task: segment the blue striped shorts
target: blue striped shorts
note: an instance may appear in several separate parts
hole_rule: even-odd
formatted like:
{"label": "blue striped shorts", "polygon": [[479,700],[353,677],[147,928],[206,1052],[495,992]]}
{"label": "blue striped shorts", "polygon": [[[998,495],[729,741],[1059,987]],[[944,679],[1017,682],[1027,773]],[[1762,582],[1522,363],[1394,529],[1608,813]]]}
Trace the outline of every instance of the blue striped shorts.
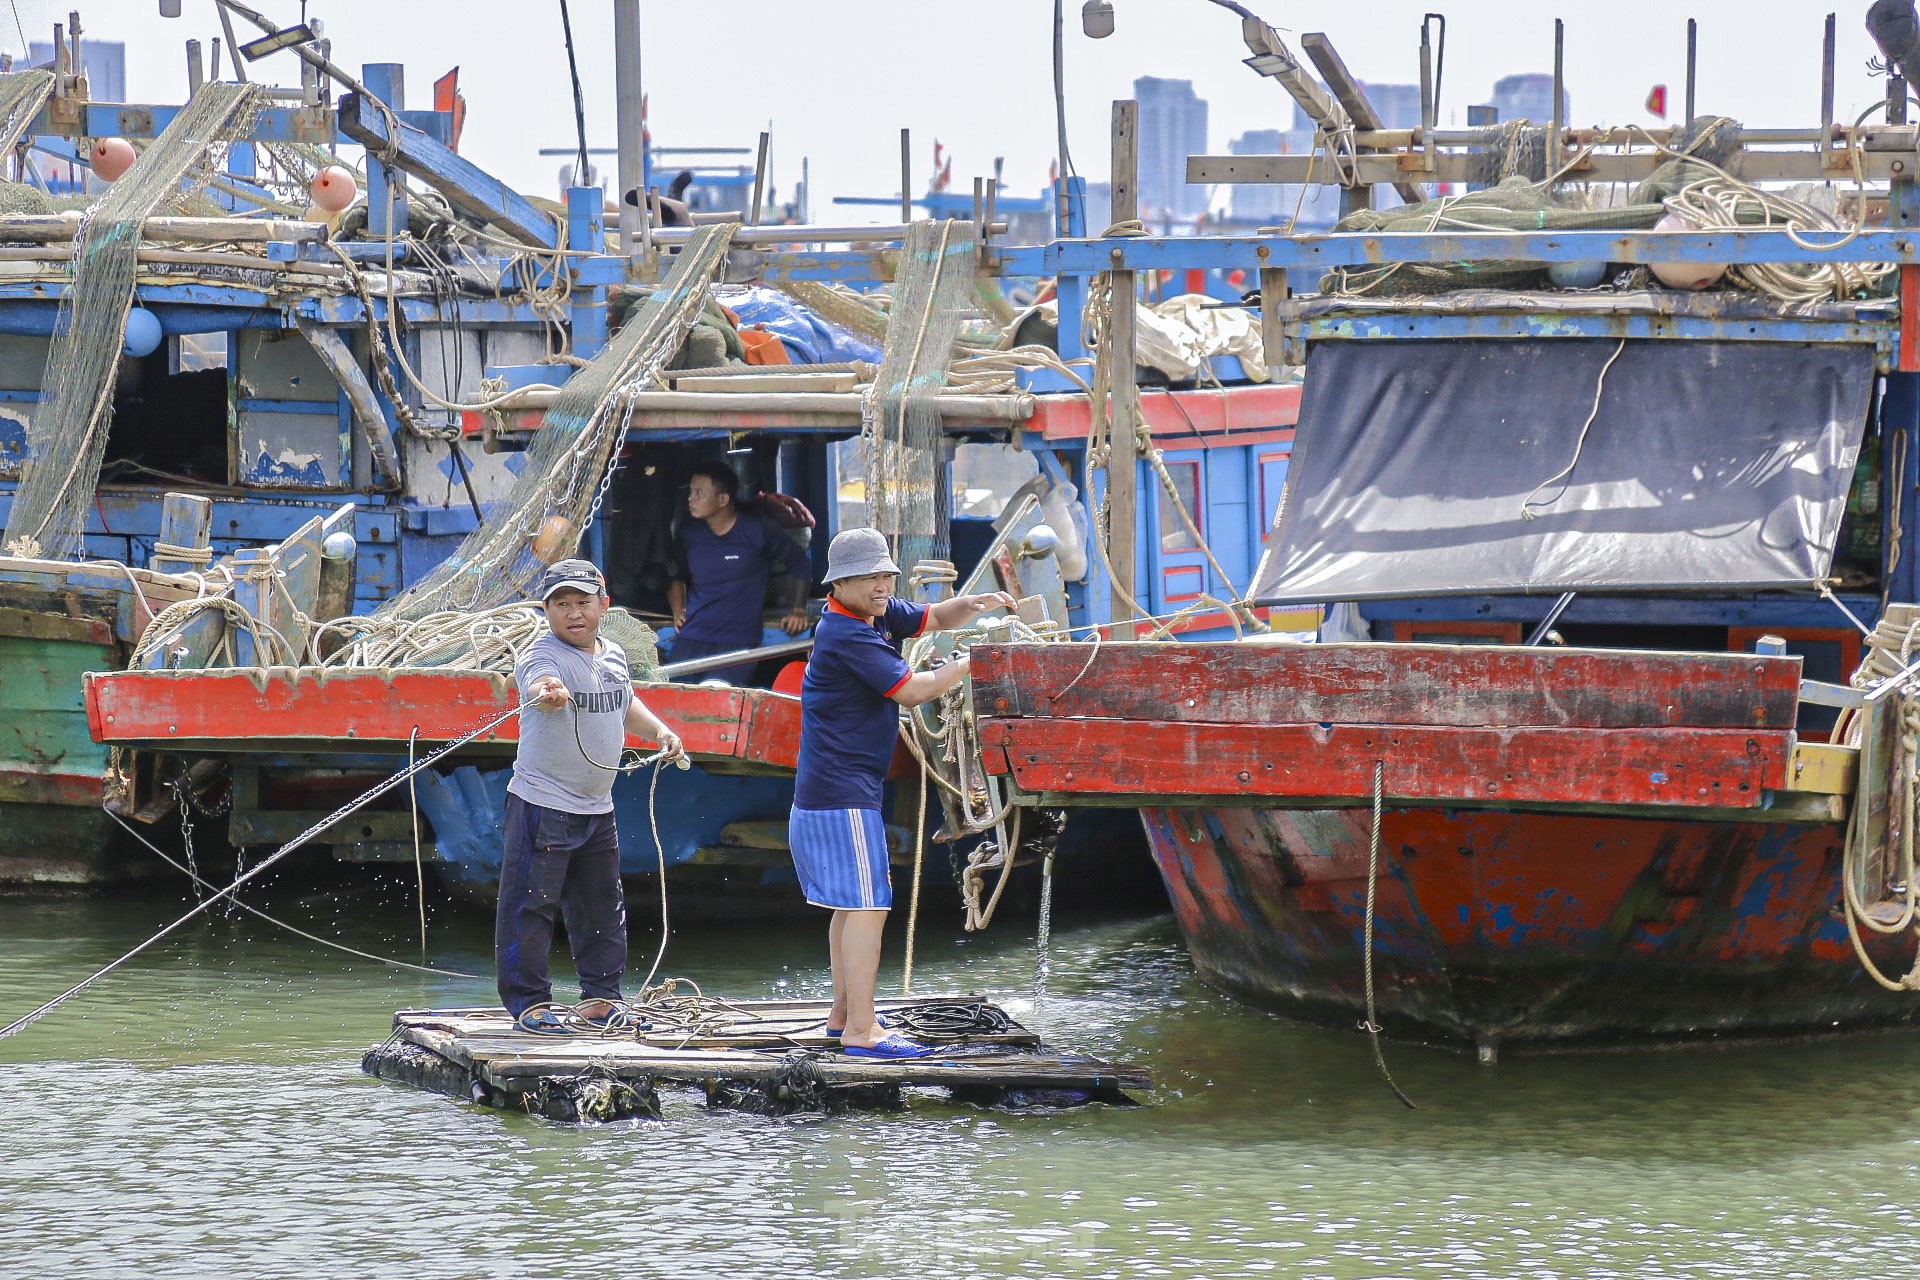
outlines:
{"label": "blue striped shorts", "polygon": [[832,909],[889,909],[893,900],[885,826],[879,810],[859,809],[812,810],[794,807],[790,810],[789,843],[804,895],[809,904]]}

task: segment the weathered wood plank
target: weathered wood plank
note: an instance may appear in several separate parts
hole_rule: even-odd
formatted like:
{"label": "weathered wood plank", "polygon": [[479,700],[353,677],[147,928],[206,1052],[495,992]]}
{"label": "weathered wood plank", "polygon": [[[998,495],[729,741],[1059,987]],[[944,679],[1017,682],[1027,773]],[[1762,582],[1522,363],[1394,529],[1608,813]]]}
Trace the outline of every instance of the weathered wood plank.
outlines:
{"label": "weathered wood plank", "polygon": [[1000,717],[1050,716],[1241,724],[1417,724],[1462,726],[1792,728],[1797,708],[1801,664],[1797,657],[1403,644],[1259,645],[1107,643],[1096,654],[1085,644],[977,645],[972,660],[974,705],[979,714]]}
{"label": "weathered wood plank", "polygon": [[1595,729],[1172,723],[1161,721],[987,719],[980,726],[991,772],[1010,773],[1027,792],[1183,796],[1352,796],[1370,793],[1375,761],[1384,761],[1384,790],[1392,798],[1416,801],[1567,803],[1751,808],[1765,804],[1767,791],[1784,787],[1793,735],[1784,731],[1708,729]]}

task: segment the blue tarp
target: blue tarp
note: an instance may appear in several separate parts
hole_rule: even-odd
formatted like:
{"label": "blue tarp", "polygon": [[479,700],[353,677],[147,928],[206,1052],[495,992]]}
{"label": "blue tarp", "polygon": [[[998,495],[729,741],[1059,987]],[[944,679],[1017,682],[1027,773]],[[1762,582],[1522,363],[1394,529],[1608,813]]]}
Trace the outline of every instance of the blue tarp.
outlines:
{"label": "blue tarp", "polygon": [[880,347],[859,336],[826,321],[780,291],[763,285],[717,290],[714,297],[735,313],[743,327],[759,325],[779,337],[795,364],[818,364],[858,361],[878,363],[884,355]]}

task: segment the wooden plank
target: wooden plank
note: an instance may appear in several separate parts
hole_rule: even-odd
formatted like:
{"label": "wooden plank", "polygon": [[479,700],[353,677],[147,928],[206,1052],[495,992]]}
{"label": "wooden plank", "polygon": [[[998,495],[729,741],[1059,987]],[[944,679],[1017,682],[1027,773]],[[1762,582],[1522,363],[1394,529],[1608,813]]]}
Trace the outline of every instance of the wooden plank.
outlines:
{"label": "wooden plank", "polygon": [[672,389],[683,392],[746,393],[826,392],[835,393],[853,392],[859,383],[856,373],[848,372],[811,373],[806,372],[670,377]]}
{"label": "wooden plank", "polygon": [[[142,243],[173,241],[222,243],[227,242],[260,243],[264,242],[317,243],[326,238],[327,228],[317,223],[279,219],[250,219],[215,217],[160,216],[147,218],[142,225]],[[80,223],[79,212],[38,215],[26,214],[0,215],[0,243],[42,243],[74,239]]]}
{"label": "wooden plank", "polygon": [[1852,795],[1859,766],[1859,748],[1822,743],[1800,742],[1794,746],[1789,763],[1788,785],[1793,791],[1840,796]]}
{"label": "wooden plank", "polygon": [[69,641],[108,647],[116,641],[114,618],[92,610],[34,609],[0,605],[0,635],[30,639]]}
{"label": "wooden plank", "polygon": [[[199,495],[180,493],[168,493],[163,497],[161,519],[157,542],[188,550],[206,551],[210,546],[212,504],[210,499]],[[190,560],[162,554],[157,550],[150,558],[150,567],[156,572],[181,573],[202,568],[206,560]]]}
{"label": "wooden plank", "polygon": [[390,426],[365,373],[340,335],[331,328],[302,317],[296,317],[296,324],[341,388],[347,399],[351,415],[369,450],[375,469],[377,487],[387,488],[400,486],[402,473]]}
{"label": "wooden plank", "polygon": [[1574,803],[1749,808],[1764,805],[1767,791],[1784,787],[1792,738],[1787,730],[1479,728],[1408,726],[1233,725],[1101,720],[986,720],[980,725],[990,771],[1010,774],[1026,792],[1186,796],[1348,796],[1369,793],[1375,761],[1383,761],[1385,793],[1396,800],[1495,803]]}
{"label": "wooden plank", "polygon": [[1796,720],[1801,663],[1797,657],[1477,646],[1394,644],[1239,645],[1156,643],[1127,645],[1021,644],[975,646],[972,658],[974,706],[983,714],[1251,724],[1416,724],[1473,726],[1791,728]]}
{"label": "wooden plank", "polygon": [[[559,238],[555,220],[495,178],[425,134],[406,128],[394,139],[381,112],[356,93],[344,94],[339,105],[340,128],[357,142],[389,159],[393,166],[430,184],[459,210],[495,226],[526,245],[554,248]],[[387,157],[390,145],[395,153]]]}
{"label": "wooden plank", "polygon": [[[1193,184],[1280,183],[1295,184],[1328,178],[1328,164],[1323,156],[1310,167],[1309,155],[1191,155],[1187,158],[1186,181]],[[1746,182],[1784,181],[1831,181],[1818,150],[1747,150],[1738,153],[1723,167]],[[1598,152],[1584,160],[1572,177],[1589,182],[1639,182],[1668,159],[1651,149],[1630,153]],[[1361,153],[1352,161],[1361,185],[1392,184],[1403,176],[1398,152]],[[1438,151],[1431,180],[1442,183],[1473,182],[1483,160],[1462,150]],[[1869,151],[1859,157],[1864,182],[1883,183],[1910,174],[1913,156]]]}
{"label": "wooden plank", "polygon": [[[1302,48],[1314,63],[1336,99],[1357,129],[1379,129],[1386,126],[1366,96],[1364,88],[1351,73],[1325,33],[1311,32],[1301,36]],[[1399,181],[1393,185],[1406,204],[1420,204],[1429,197],[1419,183]]]}

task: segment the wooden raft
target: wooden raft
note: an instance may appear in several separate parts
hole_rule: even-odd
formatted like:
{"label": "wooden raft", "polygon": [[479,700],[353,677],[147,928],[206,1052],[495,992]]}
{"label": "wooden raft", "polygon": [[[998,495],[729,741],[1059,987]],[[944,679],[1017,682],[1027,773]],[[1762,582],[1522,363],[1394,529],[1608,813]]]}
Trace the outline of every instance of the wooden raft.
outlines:
{"label": "wooden raft", "polygon": [[992,1105],[1068,1105],[1092,1101],[1129,1102],[1124,1090],[1153,1087],[1145,1068],[1044,1051],[1038,1036],[978,996],[882,1000],[880,1011],[910,1017],[916,1008],[977,1009],[990,1013],[997,1029],[958,1035],[929,1057],[896,1061],[848,1057],[824,1034],[828,1002],[800,1000],[729,1000],[727,1025],[693,1037],[680,1028],[599,1034],[543,1035],[518,1030],[502,1009],[403,1010],[395,1014],[393,1036],[362,1059],[368,1074],[497,1107],[523,1110],[561,1120],[608,1120],[661,1114],[657,1086],[678,1085],[704,1088],[708,1105],[777,1115],[800,1110],[888,1109],[900,1106],[903,1088],[943,1088],[957,1100]]}

